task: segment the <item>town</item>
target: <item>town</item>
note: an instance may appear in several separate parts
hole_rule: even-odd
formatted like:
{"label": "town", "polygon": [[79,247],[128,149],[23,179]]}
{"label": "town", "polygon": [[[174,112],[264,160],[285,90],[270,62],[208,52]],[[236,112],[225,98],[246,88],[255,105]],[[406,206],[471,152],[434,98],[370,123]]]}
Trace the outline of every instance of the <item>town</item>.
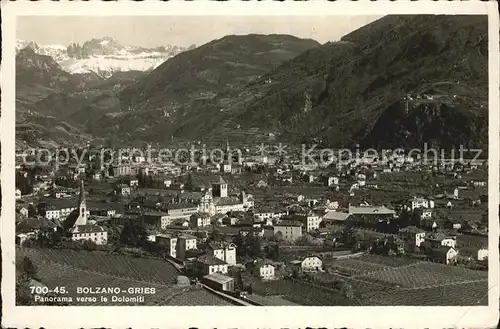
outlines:
{"label": "town", "polygon": [[[439,161],[430,163],[401,153],[386,154],[381,158],[366,156],[349,161],[321,161],[318,149],[312,153],[317,162],[303,163],[299,148],[265,154],[261,147],[256,151],[249,145],[240,145],[236,153],[228,141],[221,148],[223,156],[219,162],[195,153],[195,161],[178,163],[162,161],[156,153],[151,158],[115,151],[113,163],[108,163],[100,156],[102,148],[86,149],[80,161],[67,158],[64,165],[50,161],[40,164],[33,160],[37,155],[22,149],[17,149],[16,184],[16,238],[19,279],[44,286],[65,284],[72,294],[76,283],[69,279],[76,270],[81,284],[95,286],[98,274],[117,278],[125,288],[133,280],[155,286],[160,293],[145,298],[146,305],[244,305],[248,306],[319,305],[478,305],[487,304],[488,224],[487,162],[483,160]],[[29,304],[32,298],[20,292],[17,297],[21,304]]]}

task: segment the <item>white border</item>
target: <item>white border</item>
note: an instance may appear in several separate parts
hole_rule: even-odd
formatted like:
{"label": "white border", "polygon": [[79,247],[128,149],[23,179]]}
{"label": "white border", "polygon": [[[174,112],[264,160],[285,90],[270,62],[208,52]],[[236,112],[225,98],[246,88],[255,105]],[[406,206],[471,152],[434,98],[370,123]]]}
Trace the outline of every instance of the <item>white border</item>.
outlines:
{"label": "white border", "polygon": [[[374,328],[401,327],[405,328],[440,327],[482,328],[496,326],[498,322],[499,298],[498,208],[499,202],[499,58],[499,22],[496,2],[461,1],[439,2],[424,0],[413,2],[399,0],[395,2],[343,2],[310,1],[306,2],[234,2],[178,1],[162,2],[158,1],[142,2],[26,2],[22,1],[2,3],[2,68],[1,72],[2,112],[0,127],[2,154],[1,180],[3,193],[3,207],[1,215],[1,233],[3,267],[2,286],[3,327],[46,327],[50,328],[103,327],[121,328],[162,327],[177,328],[196,327],[203,328],[228,327],[241,328],[250,327],[289,328],[304,327],[340,327]],[[15,69],[15,24],[17,15],[86,15],[90,16],[129,15],[155,16],[164,15],[382,15],[387,14],[484,14],[489,16],[489,164],[489,225],[490,229],[489,252],[489,306],[467,307],[238,307],[112,307],[18,307],[14,306],[15,276],[14,269],[14,206],[14,183]]]}

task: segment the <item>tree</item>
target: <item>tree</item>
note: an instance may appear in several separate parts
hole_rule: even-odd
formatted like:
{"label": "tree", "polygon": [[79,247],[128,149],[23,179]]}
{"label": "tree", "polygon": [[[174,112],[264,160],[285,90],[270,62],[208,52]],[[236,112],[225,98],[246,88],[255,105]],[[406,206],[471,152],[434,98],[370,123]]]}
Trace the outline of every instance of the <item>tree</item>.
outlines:
{"label": "tree", "polygon": [[195,187],[193,182],[193,178],[191,173],[188,173],[186,183],[184,185],[184,189],[187,191],[193,191]]}
{"label": "tree", "polygon": [[280,251],[279,244],[270,244],[265,247],[266,257],[272,260],[277,261],[280,259]]}
{"label": "tree", "polygon": [[23,259],[22,263],[23,273],[27,280],[28,279],[36,279],[37,277],[37,270],[38,270],[36,266],[28,256],[25,256]]}
{"label": "tree", "polygon": [[90,251],[92,251],[96,249],[97,247],[96,243],[90,240],[85,240],[83,243],[83,249]]}
{"label": "tree", "polygon": [[140,222],[129,223],[125,224],[120,236],[120,243],[123,244],[138,247],[142,247],[146,243],[147,239],[147,232],[146,228],[144,224]]}

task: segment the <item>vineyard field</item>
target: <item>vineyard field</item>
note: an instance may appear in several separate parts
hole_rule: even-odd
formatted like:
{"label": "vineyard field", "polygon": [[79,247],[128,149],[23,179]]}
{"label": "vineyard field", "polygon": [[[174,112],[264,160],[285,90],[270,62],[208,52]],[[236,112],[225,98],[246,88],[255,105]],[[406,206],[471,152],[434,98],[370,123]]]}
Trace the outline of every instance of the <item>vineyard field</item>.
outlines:
{"label": "vineyard field", "polygon": [[[88,252],[84,251],[27,249],[17,249],[16,258],[19,263],[24,256],[29,256],[38,269],[38,276],[41,282],[48,287],[65,287],[67,291],[66,297],[72,297],[73,301],[70,305],[91,306],[115,306],[154,305],[161,306],[165,305],[176,306],[225,306],[233,304],[218,296],[198,286],[179,287],[174,283],[178,273],[170,263],[160,260],[117,255],[110,255],[99,252]],[[111,294],[104,294],[90,295],[77,292],[77,287],[116,287],[123,291],[119,296],[134,297],[138,295],[123,293],[130,288],[155,288],[155,294],[137,294],[145,297],[143,302],[111,302]],[[97,302],[84,302],[75,300],[77,296],[97,296]],[[135,271],[128,275],[124,270],[129,267],[135,267]],[[100,296],[109,297],[107,302],[101,301]]]}

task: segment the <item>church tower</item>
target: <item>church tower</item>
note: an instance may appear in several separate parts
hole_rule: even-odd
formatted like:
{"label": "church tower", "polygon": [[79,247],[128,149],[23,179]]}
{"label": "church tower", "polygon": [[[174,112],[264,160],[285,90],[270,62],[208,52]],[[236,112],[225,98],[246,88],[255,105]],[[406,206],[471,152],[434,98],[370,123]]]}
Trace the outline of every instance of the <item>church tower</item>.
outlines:
{"label": "church tower", "polygon": [[78,210],[79,214],[78,218],[75,223],[75,225],[86,225],[87,223],[87,211],[86,202],[83,178],[80,182],[80,190],[78,206]]}
{"label": "church tower", "polygon": [[218,182],[214,183],[213,182],[212,188],[213,196],[216,197],[221,197],[223,198],[228,196],[228,186],[221,176],[219,176],[219,178]]}

